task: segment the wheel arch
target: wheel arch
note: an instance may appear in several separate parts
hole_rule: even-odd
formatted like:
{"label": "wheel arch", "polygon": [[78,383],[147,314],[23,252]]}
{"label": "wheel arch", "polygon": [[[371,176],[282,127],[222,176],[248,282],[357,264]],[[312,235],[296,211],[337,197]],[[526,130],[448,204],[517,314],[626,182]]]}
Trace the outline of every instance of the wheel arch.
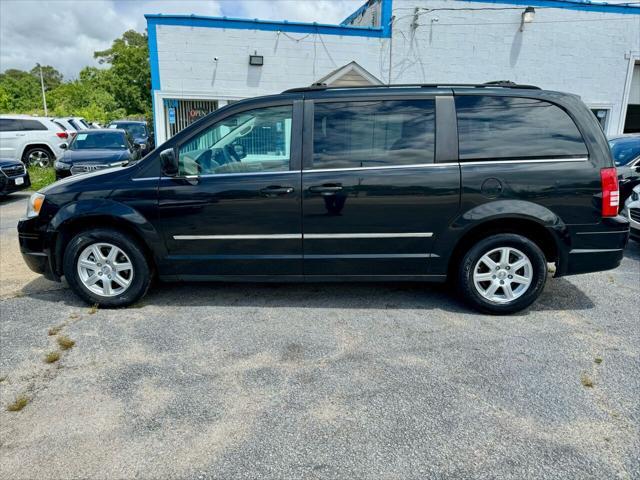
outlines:
{"label": "wheel arch", "polygon": [[51,153],[54,162],[57,158],[55,152],[51,145],[45,142],[39,141],[41,142],[26,143],[22,148],[22,150],[19,155],[20,160],[24,160],[24,156],[29,149],[34,148],[43,148],[47,150]]}
{"label": "wheel arch", "polygon": [[548,262],[557,264],[563,260],[562,249],[558,236],[547,226],[536,218],[517,216],[501,216],[487,219],[470,227],[462,234],[452,250],[448,261],[447,272],[450,277],[457,267],[462,258],[472,245],[489,236],[501,233],[511,233],[524,236],[540,247]]}
{"label": "wheel arch", "polygon": [[80,202],[68,204],[55,215],[50,223],[49,229],[55,272],[62,274],[62,264],[64,252],[69,241],[80,232],[98,228],[113,229],[128,235],[139,243],[152,269],[156,271],[159,260],[158,248],[165,248],[162,240],[152,224],[137,211],[126,205],[113,201],[104,201],[98,206],[91,202]]}

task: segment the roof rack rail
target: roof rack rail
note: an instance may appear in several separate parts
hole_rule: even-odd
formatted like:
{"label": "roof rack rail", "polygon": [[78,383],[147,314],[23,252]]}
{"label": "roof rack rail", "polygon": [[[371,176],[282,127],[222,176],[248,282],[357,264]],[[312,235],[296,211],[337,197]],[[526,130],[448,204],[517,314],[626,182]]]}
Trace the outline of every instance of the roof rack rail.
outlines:
{"label": "roof rack rail", "polygon": [[501,88],[524,89],[533,89],[540,90],[541,88],[536,86],[523,84],[517,84],[513,82],[504,80],[494,81],[479,84],[449,83],[442,83],[422,84],[418,83],[394,84],[370,85],[344,86],[330,86],[320,83],[312,84],[311,86],[288,89],[281,93],[309,92],[316,91],[352,89],[364,89],[387,88],[436,88],[440,87],[479,88]]}

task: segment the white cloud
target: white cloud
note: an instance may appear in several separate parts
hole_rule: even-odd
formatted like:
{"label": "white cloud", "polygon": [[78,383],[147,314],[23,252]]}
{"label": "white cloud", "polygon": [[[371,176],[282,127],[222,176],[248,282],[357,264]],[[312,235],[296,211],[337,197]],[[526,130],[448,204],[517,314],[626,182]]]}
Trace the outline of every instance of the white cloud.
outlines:
{"label": "white cloud", "polygon": [[155,0],[67,0],[45,1],[23,0],[0,0],[0,72],[10,68],[29,70],[37,63],[52,65],[63,73],[66,78],[75,78],[82,67],[97,64],[93,58],[93,51],[107,49],[113,40],[130,28],[142,31],[146,28],[145,13],[162,13],[193,14],[215,16],[223,15],[241,17],[326,23],[338,23],[359,7],[363,0],[196,0]]}

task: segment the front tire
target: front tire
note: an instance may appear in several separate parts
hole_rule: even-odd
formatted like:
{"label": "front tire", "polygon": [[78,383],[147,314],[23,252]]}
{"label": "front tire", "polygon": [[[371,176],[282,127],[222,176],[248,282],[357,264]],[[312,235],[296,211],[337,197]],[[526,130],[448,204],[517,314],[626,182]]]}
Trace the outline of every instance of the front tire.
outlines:
{"label": "front tire", "polygon": [[46,148],[42,147],[33,147],[26,150],[23,156],[23,163],[27,166],[36,166],[44,168],[47,168],[53,165],[54,157],[51,151]]}
{"label": "front tire", "polygon": [[110,308],[126,307],[136,302],[145,295],[151,283],[152,271],[140,245],[133,238],[118,231],[109,229],[97,229],[78,233],[69,243],[66,248],[63,261],[63,271],[66,279],[73,291],[88,303]]}
{"label": "front tire", "polygon": [[481,240],[466,252],[459,266],[458,273],[458,282],[463,299],[474,308],[483,312],[493,314],[508,314],[520,311],[532,304],[542,292],[546,281],[547,267],[545,255],[537,245],[526,237],[515,234],[497,234]]}

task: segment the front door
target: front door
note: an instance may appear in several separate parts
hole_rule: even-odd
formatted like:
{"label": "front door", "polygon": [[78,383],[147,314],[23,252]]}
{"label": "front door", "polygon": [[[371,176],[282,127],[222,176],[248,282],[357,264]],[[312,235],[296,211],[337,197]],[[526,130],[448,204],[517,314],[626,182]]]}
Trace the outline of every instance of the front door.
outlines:
{"label": "front door", "polygon": [[302,254],[300,146],[301,104],[290,102],[253,107],[245,110],[235,109],[228,115],[195,132],[176,147],[179,160],[179,177],[163,178],[160,184],[159,204],[160,222],[168,252],[163,273],[187,279],[209,277],[251,275],[259,276],[298,275],[302,274]]}
{"label": "front door", "polygon": [[402,276],[421,276],[429,274],[433,240],[445,229],[458,210],[460,183],[459,167],[455,158],[448,162],[436,163],[436,98],[421,97],[417,99],[353,101],[307,101],[304,109],[313,109],[313,114],[306,112],[303,188],[304,273],[308,276],[332,276],[339,275],[364,278],[377,275]]}

